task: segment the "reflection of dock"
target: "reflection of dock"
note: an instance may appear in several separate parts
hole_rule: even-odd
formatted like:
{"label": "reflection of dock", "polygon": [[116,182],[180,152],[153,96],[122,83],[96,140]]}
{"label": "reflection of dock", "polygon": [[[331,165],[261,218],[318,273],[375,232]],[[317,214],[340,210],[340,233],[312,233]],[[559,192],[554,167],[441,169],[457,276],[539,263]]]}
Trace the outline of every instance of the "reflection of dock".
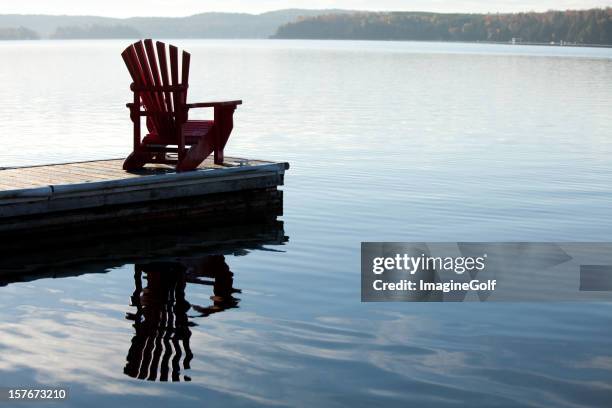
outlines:
{"label": "reflection of dock", "polygon": [[288,163],[281,163],[233,158],[226,158],[224,165],[215,165],[209,158],[196,171],[177,173],[173,168],[163,165],[154,165],[132,172],[121,170],[122,160],[108,160],[50,165],[0,169],[0,234],[40,231],[70,227],[87,228],[92,225],[111,222],[123,224],[127,222],[134,223],[162,218],[173,218],[196,214],[202,217],[214,217],[219,210],[248,214],[259,208],[269,208],[271,203],[279,201],[277,186],[282,185]]}
{"label": "reflection of dock", "polygon": [[93,273],[105,273],[110,268],[130,263],[142,263],[156,261],[173,260],[179,257],[183,259],[195,258],[211,254],[243,254],[252,249],[258,249],[268,245],[280,245],[287,241],[282,220],[278,221],[274,218],[246,223],[222,225],[211,225],[188,219],[182,224],[173,223],[158,223],[152,228],[122,229],[121,234],[113,235],[115,230],[111,229],[104,235],[70,234],[64,236],[58,235],[44,235],[38,240],[32,237],[27,246],[21,241],[7,242],[5,246],[0,247],[0,286],[16,282],[30,281],[43,278],[58,278]]}
{"label": "reflection of dock", "polygon": [[[106,273],[113,268],[128,264],[134,271],[133,289],[126,286],[126,295],[132,291],[130,306],[125,318],[131,322],[134,330],[123,371],[128,377],[152,381],[190,381],[189,370],[194,356],[191,343],[192,330],[208,316],[238,307],[240,299],[234,296],[242,292],[234,286],[234,274],[230,268],[231,255],[248,255],[250,250],[276,251],[269,246],[281,245],[287,241],[283,224],[273,215],[262,213],[257,222],[228,224],[229,217],[224,217],[224,225],[204,224],[199,218],[182,220],[182,225],[176,222],[158,223],[145,231],[141,226],[134,229],[123,228],[120,235],[100,239],[101,235],[56,235],[54,242],[47,240],[45,246],[31,240],[29,249],[21,250],[19,245],[0,247],[0,286],[49,278],[64,278],[93,273]],[[197,284],[199,292],[210,293],[209,301],[192,303],[186,297],[186,287]]]}

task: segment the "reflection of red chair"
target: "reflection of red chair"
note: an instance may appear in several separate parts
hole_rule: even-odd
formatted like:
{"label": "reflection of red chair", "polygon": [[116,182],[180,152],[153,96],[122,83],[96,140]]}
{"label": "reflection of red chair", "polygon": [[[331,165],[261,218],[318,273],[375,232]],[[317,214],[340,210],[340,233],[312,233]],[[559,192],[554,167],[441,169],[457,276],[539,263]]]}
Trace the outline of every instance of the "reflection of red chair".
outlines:
{"label": "reflection of red chair", "polygon": [[[126,318],[134,322],[135,333],[127,357],[124,373],[134,378],[152,380],[156,380],[159,372],[159,381],[168,381],[171,369],[171,381],[180,381],[181,361],[184,369],[189,369],[193,356],[190,346],[191,324],[187,313],[191,307],[203,316],[237,307],[239,300],[231,295],[241,291],[233,288],[233,275],[222,255],[213,255],[199,259],[195,262],[161,262],[135,266],[135,290],[132,296],[132,305],[136,307],[136,313],[128,313]],[[199,284],[212,285],[214,289],[213,305],[205,307],[190,304],[185,298],[185,290],[187,282]],[[147,286],[143,288],[142,278],[143,271],[146,275]],[[200,277],[209,277],[215,280],[204,280]],[[190,381],[189,376],[184,376],[184,381]]]}
{"label": "reflection of red chair", "polygon": [[[133,80],[131,89],[134,93],[133,103],[128,104],[134,126],[134,150],[124,162],[124,169],[131,170],[140,168],[147,163],[158,163],[175,164],[178,171],[193,170],[214,152],[214,163],[223,164],[223,150],[233,128],[233,112],[242,101],[210,102],[187,104],[187,100],[190,54],[183,51],[179,78],[178,48],[172,45],[168,46],[169,62],[167,58],[166,44],[157,41],[154,48],[152,40],[148,39],[131,44],[121,53]],[[214,120],[188,120],[188,113],[191,108],[214,108]],[[140,116],[146,116],[146,125],[149,133],[141,141]],[[177,153],[178,159],[170,158],[167,153]]]}
{"label": "reflection of red chair", "polygon": [[[203,316],[207,316],[211,314],[229,309],[238,307],[239,299],[232,297],[236,293],[241,293],[241,290],[233,288],[233,274],[226,263],[223,255],[214,255],[199,259],[196,263],[187,263],[186,279],[188,283],[204,284],[213,286],[212,306],[203,307],[196,305],[192,305],[192,308]],[[214,280],[204,280],[200,277],[212,278]]]}

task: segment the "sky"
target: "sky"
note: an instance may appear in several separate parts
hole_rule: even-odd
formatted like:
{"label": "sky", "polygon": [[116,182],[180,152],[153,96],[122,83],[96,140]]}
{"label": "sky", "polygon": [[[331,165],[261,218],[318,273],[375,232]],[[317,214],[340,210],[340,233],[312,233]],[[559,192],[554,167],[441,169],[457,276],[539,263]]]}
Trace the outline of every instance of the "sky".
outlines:
{"label": "sky", "polygon": [[470,0],[290,0],[0,0],[0,14],[47,14],[92,15],[124,18],[135,16],[184,16],[211,11],[258,13],[274,10],[290,8],[300,8],[317,9],[336,8],[362,10],[428,11],[439,12],[475,12],[480,13],[495,12],[542,11],[553,9],[579,9],[612,6],[612,0]]}

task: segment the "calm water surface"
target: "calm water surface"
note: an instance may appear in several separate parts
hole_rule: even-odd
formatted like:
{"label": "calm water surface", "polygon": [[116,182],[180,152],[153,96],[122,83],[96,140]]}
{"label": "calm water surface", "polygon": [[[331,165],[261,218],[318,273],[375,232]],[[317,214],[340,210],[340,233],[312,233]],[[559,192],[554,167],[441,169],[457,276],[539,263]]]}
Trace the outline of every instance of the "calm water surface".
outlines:
{"label": "calm water surface", "polygon": [[[150,406],[188,406],[199,400],[214,405],[369,406],[456,406],[457,400],[473,406],[610,406],[612,402],[612,304],[360,304],[359,253],[360,241],[506,241],[612,241],[612,49],[595,49],[394,42],[228,41],[174,41],[192,52],[190,101],[243,98],[227,154],[289,161],[292,167],[286,175],[284,229],[288,243],[214,254],[189,253],[175,259],[142,259],[71,266],[49,265],[47,272],[77,276],[9,284],[0,288],[0,381],[4,386],[63,385],[70,387],[70,406],[103,406],[147,401]],[[127,41],[71,42],[0,42],[0,132],[2,166],[120,157],[130,150],[131,126],[124,103],[130,100],[129,77],[119,55]],[[150,327],[139,323],[164,305],[133,297],[140,272],[151,296],[171,293],[173,310],[161,324],[176,335],[155,339]],[[227,295],[220,302],[210,286],[196,284],[198,265],[225,277],[230,269],[234,280],[216,289]],[[161,381],[164,369],[137,368],[155,357],[153,350],[176,350],[156,357],[161,368],[166,360],[168,382]],[[180,349],[178,370],[172,363]],[[243,291],[229,296],[232,287]]]}

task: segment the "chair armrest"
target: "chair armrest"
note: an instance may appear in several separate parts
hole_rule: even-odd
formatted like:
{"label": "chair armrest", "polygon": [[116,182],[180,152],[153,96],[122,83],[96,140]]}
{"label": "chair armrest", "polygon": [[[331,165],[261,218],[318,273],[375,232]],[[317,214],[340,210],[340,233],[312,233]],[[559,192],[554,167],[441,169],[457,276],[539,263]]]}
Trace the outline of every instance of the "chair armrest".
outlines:
{"label": "chair armrest", "polygon": [[235,100],[231,101],[209,102],[193,103],[184,105],[188,108],[195,108],[218,107],[223,107],[236,106],[242,104],[242,100]]}

